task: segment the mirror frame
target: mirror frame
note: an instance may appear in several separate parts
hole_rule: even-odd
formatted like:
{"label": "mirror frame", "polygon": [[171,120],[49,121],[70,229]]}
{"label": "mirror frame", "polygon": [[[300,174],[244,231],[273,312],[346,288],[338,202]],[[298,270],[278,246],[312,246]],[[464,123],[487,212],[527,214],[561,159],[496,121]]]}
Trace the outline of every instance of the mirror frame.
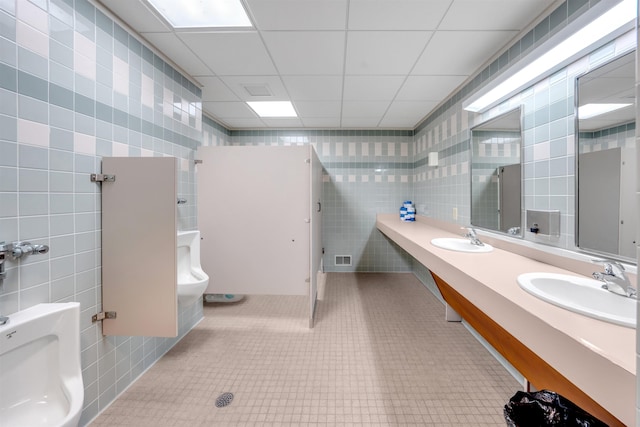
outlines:
{"label": "mirror frame", "polygon": [[[598,251],[597,249],[585,248],[579,246],[579,223],[580,219],[579,210],[579,166],[580,144],[580,131],[579,122],[580,120],[578,112],[580,99],[579,85],[580,79],[590,73],[608,65],[617,60],[627,55],[637,55],[637,46],[633,49],[623,52],[608,60],[585,72],[575,76],[574,85],[574,146],[575,156],[574,163],[575,167],[574,184],[575,203],[574,210],[574,246],[576,251],[582,253],[592,255],[599,258],[615,260],[633,265],[637,265],[637,259],[607,252]],[[638,100],[636,95],[636,106]]]}
{"label": "mirror frame", "polygon": [[[525,235],[524,230],[524,166],[523,162],[524,158],[524,105],[518,105],[505,111],[497,115],[479,123],[470,128],[469,141],[470,162],[469,169],[469,180],[470,184],[469,193],[470,200],[469,221],[473,227],[513,238],[524,239]],[[520,182],[520,234],[512,234],[499,230],[484,227],[473,224],[473,158],[474,154],[473,143],[473,131],[478,128],[504,116],[515,112],[519,112],[520,133],[521,137],[519,154],[520,160],[521,177]]]}

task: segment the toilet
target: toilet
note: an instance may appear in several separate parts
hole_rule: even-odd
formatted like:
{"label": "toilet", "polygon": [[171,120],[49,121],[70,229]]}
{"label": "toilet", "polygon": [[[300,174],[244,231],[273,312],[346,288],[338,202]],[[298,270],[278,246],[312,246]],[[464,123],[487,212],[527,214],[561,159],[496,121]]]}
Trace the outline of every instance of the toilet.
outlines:
{"label": "toilet", "polygon": [[200,231],[184,231],[178,232],[177,239],[177,279],[178,305],[184,307],[191,305],[197,301],[202,296],[208,285],[209,277],[202,269],[200,263]]}
{"label": "toilet", "polygon": [[2,388],[0,403],[0,426],[7,427],[29,426],[34,427],[77,427],[80,420],[84,398],[84,389],[81,369],[80,348],[80,304],[76,302],[67,303],[43,303],[9,315],[9,321],[0,327],[0,384]]}

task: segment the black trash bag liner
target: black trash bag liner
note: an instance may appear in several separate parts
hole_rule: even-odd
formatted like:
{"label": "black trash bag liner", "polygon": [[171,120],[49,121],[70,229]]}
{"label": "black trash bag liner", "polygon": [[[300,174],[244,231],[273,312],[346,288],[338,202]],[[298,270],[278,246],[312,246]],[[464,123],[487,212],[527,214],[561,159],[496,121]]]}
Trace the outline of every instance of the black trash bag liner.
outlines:
{"label": "black trash bag liner", "polygon": [[583,427],[607,427],[607,425],[562,396],[554,392],[546,390],[531,393],[518,391],[504,407],[505,420],[509,427],[541,427],[550,426]]}

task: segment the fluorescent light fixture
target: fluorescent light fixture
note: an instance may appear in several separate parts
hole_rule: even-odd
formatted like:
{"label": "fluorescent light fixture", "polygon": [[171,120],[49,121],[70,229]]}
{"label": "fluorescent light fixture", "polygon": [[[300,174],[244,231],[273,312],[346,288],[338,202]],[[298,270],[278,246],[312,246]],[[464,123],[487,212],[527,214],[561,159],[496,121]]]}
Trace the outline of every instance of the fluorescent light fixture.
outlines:
{"label": "fluorescent light fixture", "polygon": [[578,119],[586,119],[594,117],[610,112],[632,105],[631,103],[590,103],[579,107],[578,112]]}
{"label": "fluorescent light fixture", "polygon": [[151,6],[157,10],[174,28],[222,28],[253,27],[244,8],[239,0],[147,0]]}
{"label": "fluorescent light fixture", "polygon": [[473,97],[465,103],[464,109],[469,111],[480,112],[487,109],[527,86],[545,74],[617,30],[636,20],[637,12],[636,0],[624,0],[581,28],[523,68],[512,75],[496,86],[477,98]]}
{"label": "fluorescent light fixture", "polygon": [[247,104],[261,117],[298,117],[290,101],[248,101]]}

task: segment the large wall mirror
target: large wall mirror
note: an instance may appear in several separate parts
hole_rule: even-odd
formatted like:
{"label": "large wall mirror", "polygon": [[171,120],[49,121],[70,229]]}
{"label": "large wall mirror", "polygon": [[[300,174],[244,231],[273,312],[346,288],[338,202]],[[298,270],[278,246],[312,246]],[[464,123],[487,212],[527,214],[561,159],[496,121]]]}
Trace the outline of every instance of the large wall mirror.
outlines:
{"label": "large wall mirror", "polygon": [[516,236],[522,236],[521,226],[522,208],[521,152],[522,140],[522,110],[518,108],[471,128],[471,224],[477,227],[506,233]]}
{"label": "large wall mirror", "polygon": [[636,255],[636,204],[635,103],[635,51],[616,59],[578,78],[576,95],[577,115],[576,141],[577,171],[576,245],[583,250],[635,263]]}

